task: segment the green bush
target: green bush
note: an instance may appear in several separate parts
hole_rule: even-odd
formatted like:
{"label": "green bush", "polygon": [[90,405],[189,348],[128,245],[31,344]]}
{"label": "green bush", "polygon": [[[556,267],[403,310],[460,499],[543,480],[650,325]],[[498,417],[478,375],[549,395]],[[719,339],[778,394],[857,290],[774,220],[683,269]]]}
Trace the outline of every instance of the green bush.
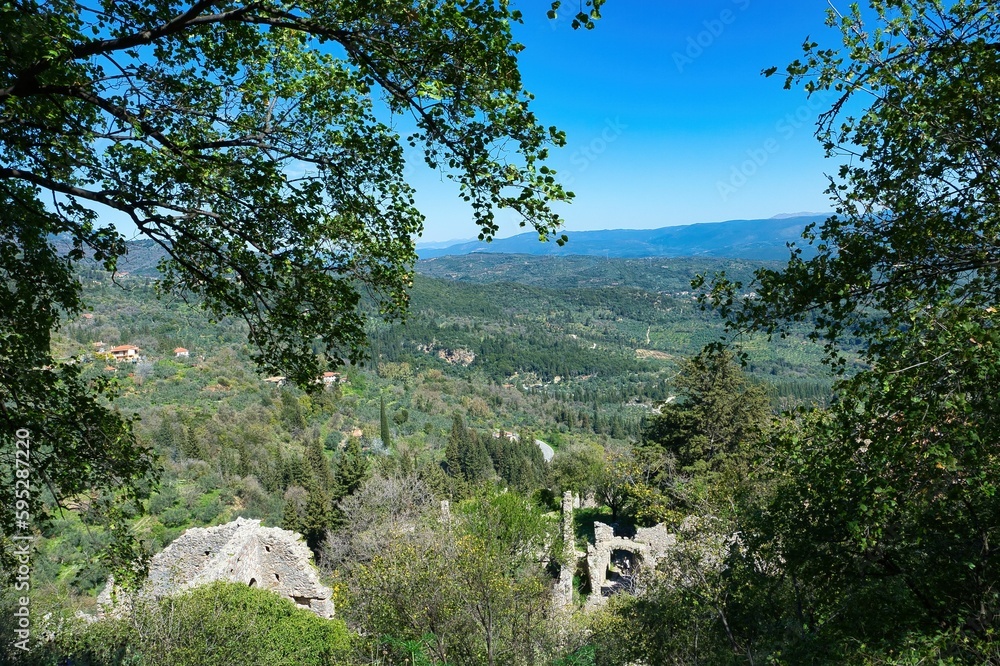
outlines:
{"label": "green bush", "polygon": [[142,648],[150,663],[159,666],[228,666],[232,664],[279,666],[327,665],[342,661],[349,649],[349,637],[343,622],[325,620],[268,591],[231,583],[215,583],[184,595],[164,600],[156,612],[140,616],[140,634],[152,637]]}
{"label": "green bush", "polygon": [[199,502],[197,507],[194,512],[195,518],[202,523],[210,523],[222,512],[223,508],[222,504],[218,498],[211,498],[206,502]]}
{"label": "green bush", "polygon": [[179,527],[185,525],[189,519],[189,513],[184,507],[177,506],[168,509],[160,515],[160,521],[167,527]]}
{"label": "green bush", "polygon": [[160,602],[133,614],[130,620],[103,620],[91,623],[73,623],[62,627],[51,641],[35,642],[26,654],[14,649],[5,654],[0,650],[2,661],[20,666],[54,666],[67,663],[82,666],[326,666],[349,663],[350,637],[343,621],[323,619],[268,591],[239,584],[218,582]]}
{"label": "green bush", "polygon": [[151,496],[149,503],[149,513],[157,515],[172,507],[176,502],[179,496],[176,490],[173,486],[163,485],[161,491]]}

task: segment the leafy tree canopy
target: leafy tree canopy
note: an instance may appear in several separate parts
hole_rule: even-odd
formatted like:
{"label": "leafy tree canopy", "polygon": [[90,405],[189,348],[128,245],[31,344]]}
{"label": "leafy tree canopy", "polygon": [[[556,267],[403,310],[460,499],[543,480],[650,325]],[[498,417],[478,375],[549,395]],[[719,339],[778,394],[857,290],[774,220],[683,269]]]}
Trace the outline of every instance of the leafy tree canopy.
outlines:
{"label": "leafy tree canopy", "polygon": [[874,641],[872,649],[891,651],[933,635],[947,636],[945,652],[971,664],[988,662],[984,646],[995,633],[1000,575],[989,544],[996,543],[1000,468],[996,452],[1000,350],[997,303],[1000,298],[1000,148],[997,138],[1000,96],[1000,6],[996,2],[942,4],[924,0],[871,1],[871,13],[855,7],[845,16],[830,10],[828,23],[842,30],[843,49],[828,49],[807,40],[804,58],[789,65],[786,86],[801,84],[810,95],[830,95],[834,103],[819,121],[817,134],[831,157],[849,157],[829,186],[838,214],[806,235],[818,248],[817,257],[804,261],[796,249],[785,271],[761,270],[749,288],[718,276],[707,299],[727,317],[731,331],[750,329],[784,335],[792,322],[807,321],[814,325],[813,337],[825,342],[832,363],[843,371],[843,344],[860,342],[867,368],[839,385],[839,402],[826,414],[810,415],[777,439],[774,499],[757,529],[748,531],[760,552],[779,553],[781,568],[802,585],[796,614],[805,638],[830,647],[846,640]]}
{"label": "leafy tree canopy", "polygon": [[858,337],[866,343],[870,360],[891,365],[897,360],[891,342],[894,332],[936,328],[943,312],[962,311],[970,325],[992,327],[1000,294],[1000,249],[997,208],[1000,197],[1000,143],[996,140],[1000,64],[998,2],[958,3],[946,11],[936,2],[895,0],[871,3],[877,17],[874,27],[865,23],[859,7],[844,16],[830,9],[827,24],[842,28],[844,49],[827,49],[807,40],[804,58],[787,66],[786,88],[800,83],[809,95],[834,99],[831,108],[818,119],[817,134],[830,158],[848,158],[828,187],[838,213],[805,236],[819,250],[814,259],[802,260],[798,249],[784,270],[759,270],[752,285],[756,298],[739,299],[744,285],[717,278],[710,301],[729,317],[732,330],[750,328],[783,335],[793,321],[815,323],[814,338],[828,341],[831,354],[836,355],[841,343]]}
{"label": "leafy tree canopy", "polygon": [[[560,223],[548,202],[570,199],[545,163],[549,148],[565,142],[560,130],[542,125],[530,108],[532,96],[522,86],[511,25],[522,18],[505,0],[321,0],[299,3],[278,2],[13,0],[0,6],[0,254],[0,413],[4,462],[12,463],[15,429],[28,428],[38,441],[33,464],[58,496],[94,487],[130,489],[153,465],[135,446],[128,423],[105,409],[106,385],[87,381],[74,366],[51,358],[49,334],[84,308],[73,266],[89,254],[111,271],[126,249],[122,237],[101,215],[112,211],[166,251],[161,288],[193,296],[216,317],[232,315],[245,320],[258,364],[308,387],[323,368],[321,358],[358,359],[364,354],[365,294],[384,317],[404,311],[421,216],[404,176],[404,145],[421,148],[426,162],[456,182],[485,240],[497,232],[496,210],[507,209],[548,239]],[[592,28],[603,0],[591,0],[573,26]],[[11,498],[4,494],[0,530],[12,533]],[[59,233],[72,245],[67,255],[55,252],[52,238]],[[403,137],[395,129],[397,117],[405,115],[412,130]]]}

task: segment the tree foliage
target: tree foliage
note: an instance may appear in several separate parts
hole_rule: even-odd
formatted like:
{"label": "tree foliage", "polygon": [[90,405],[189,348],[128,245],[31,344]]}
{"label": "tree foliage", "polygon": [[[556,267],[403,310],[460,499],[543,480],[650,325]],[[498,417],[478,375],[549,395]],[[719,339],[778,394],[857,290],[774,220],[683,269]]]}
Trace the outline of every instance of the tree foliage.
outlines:
{"label": "tree foliage", "polygon": [[756,443],[770,417],[770,409],[766,393],[760,385],[752,385],[728,351],[718,354],[704,353],[684,362],[673,383],[679,395],[661,406],[659,414],[650,419],[644,431],[644,445],[659,447],[674,458],[681,471],[695,471],[718,468],[720,462],[743,446]]}
{"label": "tree foliage", "polygon": [[[0,7],[0,230],[0,276],[5,286],[0,324],[3,456],[13,455],[13,431],[29,427],[39,442],[37,466],[60,497],[90,488],[114,488],[136,495],[151,462],[135,445],[128,422],[105,408],[106,384],[85,382],[71,363],[50,357],[49,334],[83,309],[75,268],[88,254],[113,271],[126,249],[122,238],[107,219],[124,219],[165,252],[160,289],[192,297],[217,319],[230,315],[245,321],[257,364],[309,388],[330,358],[358,360],[364,353],[367,312],[393,317],[404,311],[422,218],[405,177],[405,145],[422,151],[425,162],[456,182],[484,239],[497,232],[496,210],[507,209],[547,240],[560,224],[548,203],[570,199],[545,163],[550,147],[564,144],[562,132],[542,125],[530,108],[532,96],[522,87],[511,26],[522,18],[506,1],[437,0],[432,2],[329,0],[293,5],[271,2],[17,0]],[[603,1],[592,0],[573,26],[591,28]],[[0,529],[11,532],[9,496],[0,515]],[[54,234],[72,245],[65,257],[54,253]],[[395,128],[401,115],[409,131],[402,137]]]}
{"label": "tree foliage", "polygon": [[[396,537],[383,542],[355,567],[348,582],[351,596],[347,612],[363,634],[381,638],[384,647],[396,650],[415,641],[438,663],[521,664],[538,663],[544,656],[550,630],[545,618],[549,602],[547,581],[537,556],[546,543],[547,527],[539,510],[514,493],[487,491],[459,506],[449,522],[428,505],[419,521],[410,516],[407,529],[394,532]],[[402,652],[400,661],[412,655]]]}
{"label": "tree foliage", "polygon": [[[510,26],[521,17],[504,2],[476,3],[454,0],[421,4],[419,12],[400,0],[361,3],[333,0],[292,7],[275,2],[237,4],[149,2],[88,4],[64,1],[47,3],[16,3],[5,12],[4,87],[0,92],[6,119],[0,139],[5,206],[36,208],[42,195],[57,195],[46,215],[55,231],[64,231],[113,262],[123,249],[113,232],[95,236],[96,205],[119,211],[166,251],[165,286],[195,292],[213,312],[246,318],[261,364],[307,383],[318,374],[312,340],[319,337],[332,352],[358,359],[362,353],[364,316],[358,309],[359,283],[366,286],[384,312],[397,312],[407,300],[404,290],[413,258],[412,238],[423,222],[404,178],[403,143],[421,147],[430,166],[444,169],[459,185],[485,238],[496,232],[495,209],[510,208],[546,238],[559,224],[547,201],[568,198],[544,164],[548,146],[563,143],[562,133],[539,125],[521,84]],[[382,105],[389,113],[412,115],[414,130],[403,138],[380,118]],[[500,142],[515,146],[513,153],[494,153]]]}
{"label": "tree foliage", "polygon": [[129,617],[108,618],[89,623],[77,619],[48,639],[38,637],[28,652],[13,650],[8,663],[41,666],[70,663],[103,666],[113,664],[134,664],[138,666],[227,666],[232,664],[297,666],[301,665],[330,666],[349,663],[351,648],[350,636],[342,620],[326,620],[269,591],[235,583],[218,582],[155,602],[142,602]]}
{"label": "tree foliage", "polygon": [[784,336],[793,322],[810,322],[836,368],[844,370],[843,347],[852,338],[860,339],[867,368],[838,384],[839,401],[826,413],[809,416],[776,439],[773,499],[750,537],[796,584],[796,607],[788,613],[801,628],[800,643],[827,646],[826,659],[855,659],[831,646],[857,641],[868,654],[904,654],[904,646],[925,645],[929,653],[971,664],[994,660],[999,574],[991,547],[998,537],[997,387],[1000,374],[997,303],[1000,298],[1000,144],[996,141],[1000,102],[1000,7],[995,2],[957,3],[894,0],[872,3],[870,14],[854,7],[845,16],[830,10],[828,23],[842,31],[843,49],[826,49],[808,40],[803,58],[788,67],[787,87],[800,83],[811,96],[831,95],[834,102],[818,123],[818,135],[830,156],[851,158],[829,185],[838,213],[806,236],[818,249],[817,257],[804,261],[796,249],[785,271],[759,270],[749,300],[737,296],[748,288],[717,276],[708,300],[724,313],[732,331],[751,329]]}
{"label": "tree foliage", "polygon": [[[46,515],[42,492],[47,487],[58,502],[90,490],[105,496],[117,492],[122,503],[145,496],[154,466],[153,455],[136,445],[131,436],[131,421],[107,410],[107,400],[115,394],[114,384],[105,377],[92,378],[77,364],[56,362],[51,351],[51,334],[62,316],[79,314],[82,308],[80,284],[73,277],[71,259],[57,254],[47,238],[61,229],[39,202],[32,199],[29,187],[9,185],[11,191],[24,205],[5,205],[0,234],[0,502],[0,534],[15,534],[15,491],[30,524],[41,524]],[[90,241],[97,246],[114,245],[108,233],[90,233]],[[30,482],[25,496],[15,485],[15,470],[21,469],[20,483]],[[0,539],[0,557],[5,572],[14,570],[5,558],[5,542]],[[123,541],[125,560],[133,559],[136,553]]]}

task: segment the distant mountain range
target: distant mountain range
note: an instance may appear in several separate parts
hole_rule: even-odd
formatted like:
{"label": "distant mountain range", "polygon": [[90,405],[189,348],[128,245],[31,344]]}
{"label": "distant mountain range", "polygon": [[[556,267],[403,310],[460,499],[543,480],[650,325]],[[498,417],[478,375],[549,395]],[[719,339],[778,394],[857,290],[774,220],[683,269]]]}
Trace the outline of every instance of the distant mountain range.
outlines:
{"label": "distant mountain range", "polygon": [[[787,242],[803,243],[801,235],[807,224],[824,221],[830,213],[803,213],[756,220],[737,220],[649,229],[622,229],[591,231],[566,231],[569,240],[562,248],[554,242],[540,243],[536,233],[526,233],[485,243],[477,240],[441,247],[441,243],[418,244],[418,254],[421,260],[444,256],[489,253],[544,255],[578,255],[623,258],[654,257],[711,257],[756,260],[780,260],[788,258]],[[802,246],[805,256],[810,255],[809,246]]]}
{"label": "distant mountain range", "polygon": [[[552,256],[592,256],[612,258],[681,257],[736,259],[755,261],[787,260],[789,255],[786,243],[795,242],[802,247],[804,257],[813,256],[812,247],[803,244],[801,235],[806,225],[825,220],[830,213],[802,213],[757,220],[736,220],[717,223],[706,223],[650,229],[619,229],[592,231],[566,231],[570,241],[561,248],[554,242],[540,243],[536,233],[527,233],[486,243],[478,240],[417,243],[417,252],[421,260],[475,254],[498,254]],[[118,270],[136,275],[155,277],[159,275],[158,265],[167,255],[153,240],[142,239],[128,242],[128,254],[119,261]],[[53,241],[59,251],[68,252],[73,245],[68,235],[53,236]]]}

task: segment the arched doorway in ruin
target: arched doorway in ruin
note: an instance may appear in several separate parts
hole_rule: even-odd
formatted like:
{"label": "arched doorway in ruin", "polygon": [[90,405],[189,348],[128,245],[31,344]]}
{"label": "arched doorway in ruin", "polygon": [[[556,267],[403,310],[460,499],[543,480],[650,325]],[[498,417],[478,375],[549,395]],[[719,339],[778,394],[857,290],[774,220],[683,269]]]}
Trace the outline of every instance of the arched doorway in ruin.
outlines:
{"label": "arched doorway in ruin", "polygon": [[635,591],[636,577],[643,563],[642,554],[636,550],[625,548],[617,548],[612,550],[610,556],[605,576],[606,581],[601,590],[605,597],[624,591],[631,592]]}

